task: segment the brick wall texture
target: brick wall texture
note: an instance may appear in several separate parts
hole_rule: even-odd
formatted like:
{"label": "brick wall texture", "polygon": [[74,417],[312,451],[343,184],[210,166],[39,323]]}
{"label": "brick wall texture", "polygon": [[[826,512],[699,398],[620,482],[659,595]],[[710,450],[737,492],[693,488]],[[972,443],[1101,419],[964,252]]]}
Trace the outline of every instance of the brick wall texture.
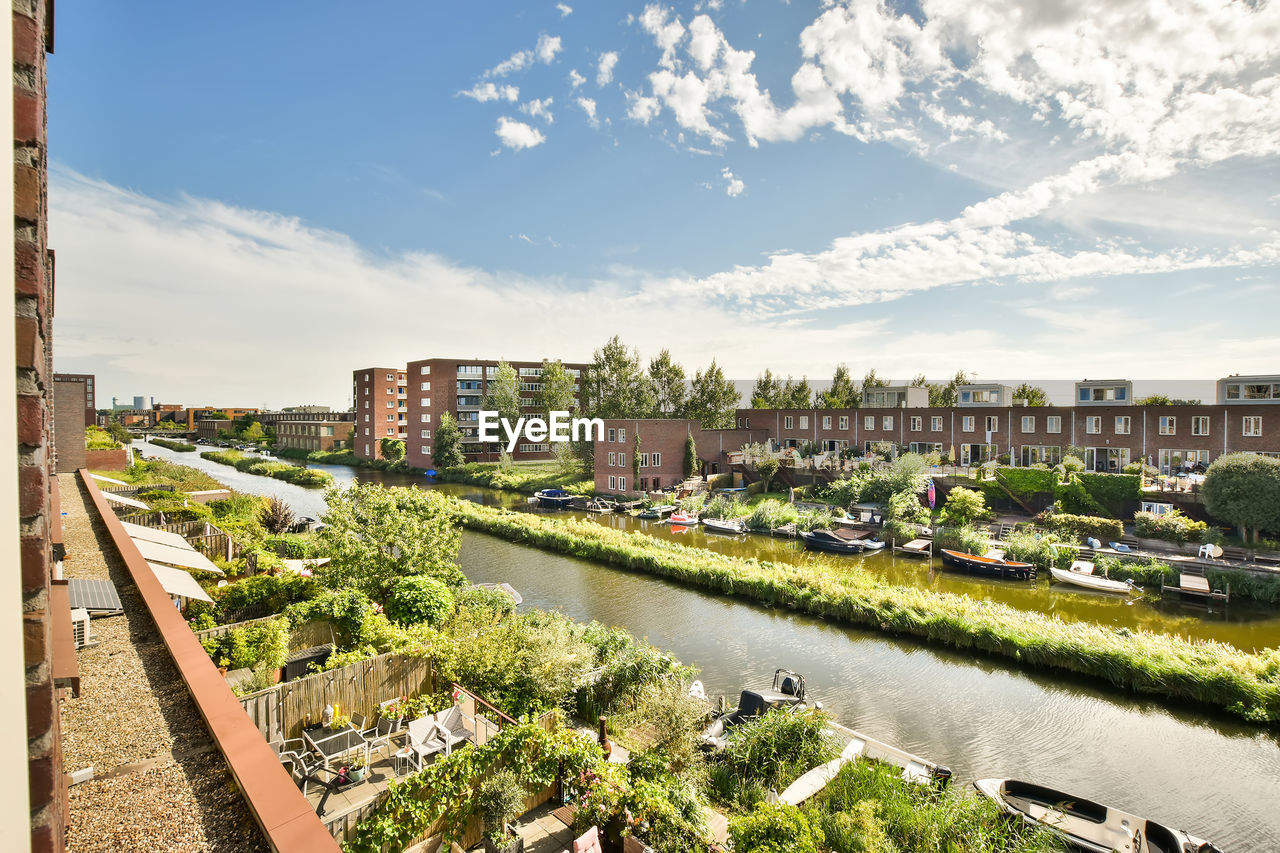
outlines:
{"label": "brick wall texture", "polygon": [[[31,850],[40,852],[64,850],[66,787],[64,783],[57,704],[50,663],[49,587],[53,562],[50,533],[50,489],[54,455],[52,332],[54,289],[54,258],[47,245],[46,49],[51,47],[51,5],[42,0],[15,0],[12,10],[15,210],[15,311],[19,486],[28,749],[31,808]],[[77,413],[82,436],[84,404]]]}
{"label": "brick wall texture", "polygon": [[85,397],[85,386],[81,383],[57,381],[53,383],[53,404],[56,468],[57,473],[73,473],[86,465],[86,453],[84,437]]}

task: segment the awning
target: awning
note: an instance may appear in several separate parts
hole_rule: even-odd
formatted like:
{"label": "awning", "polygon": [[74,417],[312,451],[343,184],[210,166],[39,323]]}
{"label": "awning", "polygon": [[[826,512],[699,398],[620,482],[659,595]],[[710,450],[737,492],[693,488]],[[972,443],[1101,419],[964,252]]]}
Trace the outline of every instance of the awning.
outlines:
{"label": "awning", "polygon": [[330,558],[324,558],[296,559],[282,559],[285,569],[293,573],[309,577],[315,567],[322,566],[330,562]]}
{"label": "awning", "polygon": [[207,571],[221,576],[226,574],[203,554],[189,546],[181,548],[142,539],[134,538],[133,542],[146,560],[192,569]]}
{"label": "awning", "polygon": [[152,569],[165,592],[173,597],[204,601],[212,603],[212,599],[200,586],[198,582],[186,571],[148,562],[148,566]]}
{"label": "awning", "polygon": [[151,509],[146,504],[138,500],[110,492],[102,491],[101,493],[103,497],[110,501],[124,505],[145,510]]}
{"label": "awning", "polygon": [[129,483],[101,475],[90,473],[90,476],[97,480],[117,485],[124,485],[128,487]]}
{"label": "awning", "polygon": [[121,522],[128,535],[136,541],[140,539],[156,543],[184,549],[191,547],[188,541],[178,534],[128,522]]}

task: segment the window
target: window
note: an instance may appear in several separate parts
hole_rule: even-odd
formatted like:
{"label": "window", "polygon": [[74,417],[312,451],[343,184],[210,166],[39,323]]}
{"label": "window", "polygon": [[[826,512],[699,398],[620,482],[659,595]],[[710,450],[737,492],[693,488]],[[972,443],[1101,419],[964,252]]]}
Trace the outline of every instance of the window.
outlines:
{"label": "window", "polygon": [[1176,434],[1176,416],[1161,416],[1159,419],[1159,435],[1172,435]]}
{"label": "window", "polygon": [[422,413],[419,420],[423,423],[431,423],[431,413]]}
{"label": "window", "polygon": [[832,420],[831,416],[822,416],[822,429],[827,430],[831,430]]}
{"label": "window", "polygon": [[426,445],[420,446],[420,453],[423,455],[430,455],[431,451],[431,447]]}
{"label": "window", "polygon": [[363,392],[366,397],[369,393],[369,389],[367,386],[363,388]]}
{"label": "window", "polygon": [[799,429],[808,429],[808,416],[799,416]]}
{"label": "window", "polygon": [[1247,416],[1243,418],[1243,436],[1248,437],[1260,437],[1262,434],[1262,416]]}
{"label": "window", "polygon": [[395,408],[395,402],[393,401],[386,401],[385,406],[386,408],[390,409]]}
{"label": "window", "polygon": [[619,428],[618,433],[618,441],[625,444],[626,438],[626,430],[623,428]]}
{"label": "window", "polygon": [[1192,435],[1197,436],[1206,436],[1210,435],[1210,418],[1207,416],[1193,416],[1191,419],[1191,427]]}
{"label": "window", "polygon": [[611,474],[608,478],[608,488],[611,490],[617,490],[617,477]]}
{"label": "window", "polygon": [[431,431],[426,429],[420,430],[420,438],[425,439],[431,439]]}
{"label": "window", "polygon": [[784,416],[784,429],[793,429],[793,417],[789,415]]}
{"label": "window", "polygon": [[922,431],[923,425],[923,418],[920,416],[912,416],[910,419],[910,427],[911,431]]}
{"label": "window", "polygon": [[943,425],[943,418],[940,416],[931,416],[931,431],[938,432],[942,431]]}
{"label": "window", "polygon": [[639,453],[637,456],[637,467],[643,468],[649,466],[649,454],[645,453]]}
{"label": "window", "polygon": [[1130,434],[1131,421],[1129,416],[1117,416],[1115,419],[1115,434],[1120,435],[1126,435]]}
{"label": "window", "polygon": [[[364,434],[365,436],[369,436],[369,428],[367,427],[365,428],[364,429]],[[367,451],[368,446],[366,444],[366,453]]]}
{"label": "window", "polygon": [[[660,453],[652,453],[650,459],[651,457],[651,463],[653,467],[659,467],[661,464],[661,458]],[[655,479],[655,488],[657,488],[656,481]]]}
{"label": "window", "polygon": [[616,441],[616,429],[609,429],[608,432],[607,439],[610,443]]}
{"label": "window", "polygon": [[839,416],[837,421],[839,430],[846,431],[849,429],[849,420],[848,416]]}
{"label": "window", "polygon": [[962,432],[974,432],[975,421],[975,417],[970,415],[962,416]]}
{"label": "window", "polygon": [[431,391],[431,383],[428,381],[420,383],[420,391]]}
{"label": "window", "polygon": [[395,432],[393,428],[388,427],[386,430],[386,435],[389,436],[394,436]]}
{"label": "window", "polygon": [[[750,427],[750,419],[745,417],[744,422],[745,427],[749,429]],[[656,479],[654,483],[654,489],[658,489],[657,482]]]}
{"label": "window", "polygon": [[389,381],[394,381],[395,377],[393,373],[387,373],[386,376],[386,380]]}
{"label": "window", "polygon": [[395,420],[395,415],[393,414],[390,414],[386,415],[386,421],[389,422],[394,422]]}
{"label": "window", "polygon": [[431,369],[430,365],[424,365],[420,367],[420,375],[430,375]]}
{"label": "window", "polygon": [[627,454],[623,452],[619,452],[617,455],[617,463],[619,467],[626,467]]}
{"label": "window", "polygon": [[369,422],[370,416],[366,413],[364,416],[364,422]]}
{"label": "window", "polygon": [[894,419],[893,416],[882,416],[882,428],[885,430],[892,430],[893,428]]}
{"label": "window", "polygon": [[1046,416],[1046,432],[1051,433],[1061,433],[1061,428],[1062,420],[1061,416],[1054,416]]}
{"label": "window", "polygon": [[1101,431],[1101,416],[1090,416],[1086,418],[1086,433],[1091,434],[1099,434]]}
{"label": "window", "polygon": [[999,430],[998,422],[998,416],[987,416],[985,419],[985,430],[988,432],[994,432]]}
{"label": "window", "polygon": [[627,480],[625,476],[619,476],[617,479],[617,489],[620,491],[626,491],[627,487]]}
{"label": "window", "polygon": [[1021,419],[1021,433],[1035,433],[1035,416],[1023,416]]}
{"label": "window", "polygon": [[389,387],[385,389],[385,394],[389,396],[393,394],[394,392],[395,391],[391,388]]}
{"label": "window", "polygon": [[617,455],[616,452],[609,452],[608,455],[608,463],[607,463],[609,467],[616,467],[616,459]]}
{"label": "window", "polygon": [[864,416],[864,429],[869,430],[875,430],[875,416]]}

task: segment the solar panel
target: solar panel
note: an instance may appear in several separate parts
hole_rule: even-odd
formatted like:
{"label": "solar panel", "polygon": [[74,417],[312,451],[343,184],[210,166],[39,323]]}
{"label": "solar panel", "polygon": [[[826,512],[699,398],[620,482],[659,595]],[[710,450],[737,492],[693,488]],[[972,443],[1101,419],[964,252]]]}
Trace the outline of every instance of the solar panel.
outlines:
{"label": "solar panel", "polygon": [[122,604],[114,584],[107,580],[81,579],[71,578],[67,583],[71,609],[85,609],[93,616],[115,615],[123,612]]}

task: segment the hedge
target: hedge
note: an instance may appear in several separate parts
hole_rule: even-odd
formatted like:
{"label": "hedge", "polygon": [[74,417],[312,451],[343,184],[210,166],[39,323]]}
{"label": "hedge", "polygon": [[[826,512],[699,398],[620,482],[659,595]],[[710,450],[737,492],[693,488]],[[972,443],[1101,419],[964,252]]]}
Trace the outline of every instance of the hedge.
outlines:
{"label": "hedge", "polygon": [[1092,498],[1112,515],[1119,516],[1124,512],[1127,506],[1139,500],[1141,496],[1141,477],[1134,474],[1082,473],[1077,475],[1084,487]]}
{"label": "hedge", "polygon": [[1086,515],[1063,513],[1044,514],[1036,519],[1037,523],[1062,536],[1080,541],[1090,537],[1096,538],[1103,542],[1118,541],[1124,534],[1123,524],[1118,520]]}

